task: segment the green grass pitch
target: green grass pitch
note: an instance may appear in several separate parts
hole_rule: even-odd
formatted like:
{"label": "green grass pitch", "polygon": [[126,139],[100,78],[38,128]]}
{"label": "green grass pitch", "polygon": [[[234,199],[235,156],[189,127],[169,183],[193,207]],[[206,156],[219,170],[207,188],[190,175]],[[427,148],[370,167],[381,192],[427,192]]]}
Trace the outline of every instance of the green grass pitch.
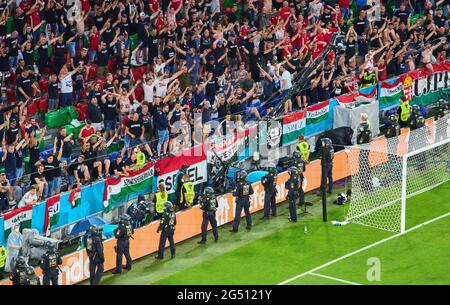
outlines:
{"label": "green grass pitch", "polygon": [[[338,227],[331,225],[329,220],[344,220],[345,208],[332,205],[336,193],[343,190],[337,189],[328,204],[329,211],[327,223],[322,222],[320,196],[310,194],[306,196],[307,201],[315,202],[310,209],[312,216],[300,216],[298,223],[294,224],[287,221],[288,212],[284,204],[278,207],[279,216],[268,221],[261,220],[262,211],[253,215],[254,226],[250,232],[245,231],[245,220],[241,223],[240,232],[236,234],[229,233],[230,224],[219,228],[220,240],[216,245],[212,240],[212,232],[208,233],[209,242],[205,245],[197,245],[198,237],[177,244],[177,257],[173,261],[167,248],[164,261],[156,261],[153,254],[134,262],[132,270],[119,275],[112,275],[110,271],[103,276],[102,284],[243,284],[327,284],[450,284],[449,262],[450,244],[450,215],[448,215],[350,256],[337,260],[348,254],[396,234],[355,224]],[[408,199],[406,216],[408,229],[446,214],[450,212],[450,183],[446,183],[435,189]],[[379,281],[367,277],[368,272],[372,266],[367,264],[369,259],[375,259],[379,262]]]}

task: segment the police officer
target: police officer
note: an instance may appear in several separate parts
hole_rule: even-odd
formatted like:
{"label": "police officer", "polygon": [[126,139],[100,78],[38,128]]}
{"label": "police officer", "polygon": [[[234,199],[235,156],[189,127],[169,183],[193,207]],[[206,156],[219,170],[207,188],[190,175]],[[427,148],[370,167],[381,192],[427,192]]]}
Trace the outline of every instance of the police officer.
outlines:
{"label": "police officer", "polygon": [[[332,171],[333,167],[334,151],[332,144],[332,141],[328,138],[321,138],[322,146],[320,153],[321,165],[325,164],[325,172],[327,180],[328,188],[327,192],[332,194],[333,184]],[[322,150],[325,150],[324,155],[325,153],[324,160],[322,157]],[[326,186],[327,185],[321,185],[322,189],[325,190]]]}
{"label": "police officer", "polygon": [[[362,121],[358,128],[357,140],[357,144],[362,145],[367,144],[371,141],[372,135],[368,121]],[[359,167],[361,171],[365,177],[371,177],[371,170],[369,164],[369,151],[366,147],[362,147],[360,151],[359,160]],[[365,185],[363,186],[366,191],[369,191],[371,187],[370,180],[371,182],[371,178],[363,180],[365,181]]]}
{"label": "police officer", "polygon": [[116,248],[116,267],[112,274],[118,274],[122,273],[122,261],[123,255],[125,255],[126,261],[126,265],[124,268],[127,270],[131,270],[132,263],[132,259],[130,255],[129,244],[129,240],[132,236],[134,234],[134,230],[131,224],[130,220],[130,216],[126,214],[122,214],[120,218],[119,225],[114,231],[114,235],[117,240]]}
{"label": "police officer", "polygon": [[43,285],[50,285],[51,282],[53,286],[54,285],[58,285],[58,279],[59,267],[58,266],[62,264],[62,260],[59,254],[53,245],[49,244],[46,252],[41,259],[40,266],[43,272]]}
{"label": "police officer", "polygon": [[10,275],[10,281],[11,279],[13,285],[22,285],[25,279],[26,275],[26,270],[28,266],[25,257],[21,256],[18,256],[15,261],[14,267]]}
{"label": "police officer", "polygon": [[207,239],[207,228],[209,222],[211,225],[214,238],[214,242],[218,242],[218,232],[216,216],[216,212],[218,207],[218,203],[213,189],[212,187],[205,187],[205,196],[201,198],[200,203],[200,207],[203,211],[203,217],[201,229],[202,230],[201,239],[197,244],[205,244]]}
{"label": "police officer", "polygon": [[307,141],[305,140],[304,135],[300,135],[299,137],[299,141],[296,147],[296,148],[300,153],[303,160],[306,164],[309,163],[309,145]]}
{"label": "police officer", "polygon": [[409,126],[411,107],[409,103],[409,102],[405,96],[401,96],[400,101],[402,102],[397,110],[398,122],[400,126],[400,128],[408,127]]}
{"label": "police officer", "polygon": [[387,128],[385,132],[385,136],[388,142],[388,143],[387,147],[389,155],[389,159],[392,161],[396,161],[394,159],[396,154],[397,154],[398,141],[398,137],[400,134],[401,129],[400,128],[399,124],[398,124],[396,116],[392,114],[388,118],[388,124]]}
{"label": "police officer", "polygon": [[413,105],[412,108],[412,116],[411,114],[410,119],[409,126],[411,130],[415,130],[413,129],[415,128],[417,119],[421,116],[420,109],[421,108],[417,105]]}
{"label": "police officer", "polygon": [[269,219],[270,209],[272,212],[272,216],[275,217],[277,213],[276,200],[277,188],[276,190],[277,182],[277,173],[275,165],[272,164],[269,168],[268,174],[264,176],[261,180],[261,182],[264,188],[265,193],[264,200],[264,215],[262,220]]}
{"label": "police officer", "polygon": [[103,245],[102,240],[100,235],[100,231],[97,226],[93,225],[89,230],[87,234],[83,238],[83,242],[86,248],[86,251],[89,258],[90,282],[91,285],[99,285],[104,269],[104,258]]}
{"label": "police officer", "polygon": [[180,197],[181,195],[181,204],[180,209],[185,209],[189,208],[194,204],[195,192],[194,188],[194,184],[190,179],[189,175],[184,173],[183,178],[183,183],[181,188],[181,192]]}
{"label": "police officer", "polygon": [[298,169],[295,167],[291,167],[288,169],[289,179],[285,182],[285,187],[288,192],[287,197],[288,205],[290,214],[289,221],[293,222],[297,222],[297,209],[296,204],[298,197],[298,191],[300,187],[299,181],[300,182],[298,174]]}
{"label": "police officer", "polygon": [[437,113],[436,111],[434,118],[436,122],[436,131],[435,142],[439,142],[447,138],[448,116],[447,119],[441,119],[444,117],[448,115],[449,111],[448,103],[445,99],[440,99],[438,103]]}
{"label": "police officer", "polygon": [[304,173],[306,170],[306,162],[304,159],[302,154],[298,151],[294,151],[291,162],[291,167],[293,167],[297,168],[298,172],[297,172],[299,180],[298,198],[296,199],[300,199],[298,205],[300,206],[305,204],[304,199],[304,191],[302,187],[303,185],[304,177]]}
{"label": "police officer", "polygon": [[372,133],[370,129],[369,124],[367,121],[362,121],[359,125],[358,129],[357,140],[357,144],[366,144],[370,142],[372,137]]}
{"label": "police officer", "polygon": [[238,231],[240,220],[242,210],[244,210],[246,219],[246,225],[247,223],[246,229],[251,231],[252,221],[250,211],[250,197],[254,192],[252,185],[245,181],[247,173],[244,169],[239,176],[239,181],[237,184],[236,188],[232,193],[234,197],[237,197],[236,200],[235,217],[233,223],[233,228],[229,231],[234,233]]}
{"label": "police officer", "polygon": [[31,285],[35,286],[37,285],[41,285],[39,278],[36,276],[34,268],[30,266],[28,266],[27,268],[26,266],[25,276],[22,282],[21,281],[21,285]]}
{"label": "police officer", "polygon": [[410,129],[409,148],[409,152],[411,152],[425,146],[427,141],[427,128],[421,128],[425,126],[425,120],[423,116],[419,113],[417,113],[419,114],[413,118],[415,119],[411,119]]}
{"label": "police officer", "polygon": [[169,200],[164,205],[164,212],[161,219],[160,224],[157,230],[157,233],[161,232],[159,246],[158,250],[158,254],[154,259],[163,259],[165,245],[167,240],[169,240],[170,246],[171,255],[172,259],[175,258],[176,251],[175,246],[174,239],[173,237],[176,225],[176,216],[173,205]]}

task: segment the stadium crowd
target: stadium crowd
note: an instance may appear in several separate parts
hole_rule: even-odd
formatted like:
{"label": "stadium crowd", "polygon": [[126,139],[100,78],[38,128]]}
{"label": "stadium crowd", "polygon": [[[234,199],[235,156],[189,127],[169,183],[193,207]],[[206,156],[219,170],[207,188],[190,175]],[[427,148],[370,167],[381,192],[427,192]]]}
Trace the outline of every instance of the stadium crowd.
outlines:
{"label": "stadium crowd", "polygon": [[[0,213],[20,200],[19,206],[31,205],[60,192],[62,185],[76,187],[110,175],[126,175],[129,170],[143,165],[146,160],[160,158],[188,147],[200,140],[188,136],[192,129],[201,130],[204,138],[215,131],[208,122],[216,119],[224,124],[252,119],[258,120],[270,113],[282,100],[285,114],[297,110],[422,67],[432,70],[432,63],[450,59],[449,44],[445,39],[449,34],[449,5],[447,1],[409,0],[381,0],[381,6],[368,7],[366,1],[337,0],[262,0],[258,1],[244,0],[147,0],[85,0],[75,1],[53,0],[2,0],[0,4],[0,77],[2,89],[0,116],[3,172],[0,176]],[[40,142],[50,131],[33,115],[37,106],[41,113],[56,111],[74,105],[85,124],[77,137],[62,126],[53,138],[53,151],[42,159]],[[292,96],[293,79],[304,72],[323,52],[336,33],[336,46],[308,76],[303,90]],[[116,160],[110,160],[106,149],[122,140],[124,144]],[[24,172],[24,157],[29,161],[29,173]],[[282,99],[270,99],[274,95],[279,95]],[[370,18],[378,13],[381,18]]]}

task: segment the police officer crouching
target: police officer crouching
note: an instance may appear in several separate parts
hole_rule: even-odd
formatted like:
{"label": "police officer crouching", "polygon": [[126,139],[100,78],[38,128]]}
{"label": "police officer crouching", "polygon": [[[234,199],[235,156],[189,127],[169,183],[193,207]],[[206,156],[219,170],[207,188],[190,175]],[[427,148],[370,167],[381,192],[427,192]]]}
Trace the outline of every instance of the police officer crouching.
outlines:
{"label": "police officer crouching", "polygon": [[58,285],[59,265],[63,264],[62,263],[62,259],[59,254],[56,250],[54,245],[48,244],[46,253],[41,258],[40,266],[43,272],[43,285],[50,285],[50,283],[53,285]]}
{"label": "police officer crouching", "polygon": [[254,192],[252,186],[245,180],[247,176],[247,173],[244,169],[239,175],[239,181],[236,188],[232,193],[234,197],[237,197],[236,200],[235,217],[233,223],[233,228],[229,231],[234,233],[238,232],[242,210],[244,210],[245,215],[246,219],[246,229],[251,231],[252,221],[250,211],[250,197]]}
{"label": "police officer crouching", "polygon": [[85,236],[83,236],[83,242],[85,246],[87,254],[89,258],[90,284],[93,285],[99,285],[104,269],[104,258],[103,245],[101,237],[99,228],[93,224]]}
{"label": "police officer crouching", "polygon": [[34,267],[29,266],[27,267],[26,268],[25,277],[21,283],[21,285],[30,285],[32,286],[41,285],[39,278],[36,276]]}
{"label": "police officer crouching", "polygon": [[290,214],[289,221],[293,222],[297,222],[297,208],[296,203],[298,199],[298,191],[300,187],[300,181],[298,173],[299,173],[298,169],[295,167],[290,167],[288,170],[289,178],[285,183],[285,187],[288,193],[287,192],[287,197],[289,212]]}
{"label": "police officer crouching", "polygon": [[175,257],[176,252],[174,239],[173,237],[176,225],[176,216],[173,205],[169,200],[164,205],[164,212],[161,219],[160,224],[157,230],[157,233],[161,232],[159,246],[158,250],[158,254],[154,259],[163,259],[165,245],[167,239],[169,240],[171,255],[172,258],[176,258]]}
{"label": "police officer crouching", "polygon": [[201,235],[202,237],[198,244],[205,244],[207,239],[207,228],[209,222],[212,228],[214,238],[214,242],[218,242],[218,232],[216,216],[216,212],[218,207],[218,203],[215,197],[214,189],[211,187],[205,187],[205,196],[201,198],[200,203],[200,207],[203,211],[203,217],[201,229],[202,231]]}
{"label": "police officer crouching", "polygon": [[271,216],[275,217],[277,214],[276,198],[277,190],[276,188],[277,184],[277,173],[275,165],[271,164],[268,174],[264,176],[261,180],[261,182],[264,188],[265,193],[264,200],[264,215],[262,220],[269,219],[270,209],[272,212]]}
{"label": "police officer crouching", "polygon": [[[361,172],[363,176],[368,177],[367,179],[364,179],[364,186],[365,191],[369,191],[371,188],[371,169],[369,165],[369,154],[370,150],[363,146],[360,151],[359,158],[359,167]],[[372,137],[372,133],[369,127],[369,123],[366,121],[362,121],[358,127],[357,142],[358,145],[362,145],[370,143]]]}
{"label": "police officer crouching", "polygon": [[134,230],[131,224],[130,220],[130,216],[126,214],[122,214],[120,218],[119,226],[114,230],[114,235],[117,240],[117,243],[115,248],[116,252],[116,267],[112,274],[118,274],[122,273],[122,261],[123,255],[125,255],[126,261],[126,265],[123,269],[131,270],[132,263],[132,259],[130,255],[129,244],[129,240],[132,236],[134,234]]}
{"label": "police officer crouching", "polygon": [[18,256],[15,261],[13,270],[12,271],[10,275],[10,281],[11,279],[13,285],[22,285],[24,282],[26,277],[26,273],[28,265],[24,256]]}

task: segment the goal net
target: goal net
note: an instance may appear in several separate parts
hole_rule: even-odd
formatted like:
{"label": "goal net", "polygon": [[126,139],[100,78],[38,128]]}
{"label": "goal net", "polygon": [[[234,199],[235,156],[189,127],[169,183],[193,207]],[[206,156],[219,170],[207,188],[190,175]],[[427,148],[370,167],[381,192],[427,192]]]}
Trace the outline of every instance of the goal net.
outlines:
{"label": "goal net", "polygon": [[347,217],[345,222],[351,222],[395,232],[404,232],[406,224],[406,199],[436,187],[450,179],[450,119],[448,115],[419,129],[409,132],[404,131],[400,136],[388,139],[383,137],[375,140],[368,144],[346,147],[351,178],[352,193]]}

